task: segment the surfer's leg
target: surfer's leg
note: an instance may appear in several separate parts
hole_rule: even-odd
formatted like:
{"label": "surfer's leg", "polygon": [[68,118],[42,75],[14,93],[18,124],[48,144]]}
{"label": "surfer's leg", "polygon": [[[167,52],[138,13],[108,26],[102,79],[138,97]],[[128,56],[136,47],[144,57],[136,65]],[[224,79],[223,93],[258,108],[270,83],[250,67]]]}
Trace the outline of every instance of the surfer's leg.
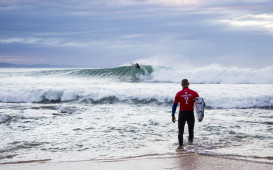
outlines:
{"label": "surfer's leg", "polygon": [[193,111],[192,113],[188,113],[187,117],[188,117],[187,121],[189,133],[189,143],[192,143],[194,138],[194,127],[195,121]]}
{"label": "surfer's leg", "polygon": [[183,138],[184,128],[186,120],[183,115],[183,112],[180,111],[179,113],[178,126],[179,131],[178,136],[179,145],[182,146],[183,146]]}

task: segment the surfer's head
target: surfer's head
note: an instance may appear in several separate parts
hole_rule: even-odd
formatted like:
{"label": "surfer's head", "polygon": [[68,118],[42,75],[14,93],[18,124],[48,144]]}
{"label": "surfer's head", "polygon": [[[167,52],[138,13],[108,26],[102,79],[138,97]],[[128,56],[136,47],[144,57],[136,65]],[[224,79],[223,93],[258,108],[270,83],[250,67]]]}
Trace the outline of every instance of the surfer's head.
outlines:
{"label": "surfer's head", "polygon": [[188,87],[189,85],[189,81],[187,79],[183,79],[181,83],[182,87]]}

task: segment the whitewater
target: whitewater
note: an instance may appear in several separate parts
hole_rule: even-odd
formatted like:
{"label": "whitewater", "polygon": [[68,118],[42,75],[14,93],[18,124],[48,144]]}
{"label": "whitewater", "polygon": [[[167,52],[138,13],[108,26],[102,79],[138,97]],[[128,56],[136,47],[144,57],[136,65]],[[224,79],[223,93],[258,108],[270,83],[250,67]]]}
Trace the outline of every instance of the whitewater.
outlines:
{"label": "whitewater", "polygon": [[[177,152],[178,143],[177,138],[177,124],[171,123],[171,109],[175,94],[181,89],[180,81],[184,78],[188,78],[190,82],[190,88],[198,92],[200,96],[204,98],[206,103],[204,121],[195,123],[195,139],[193,145],[185,145],[183,149],[187,152],[193,152],[206,155],[260,162],[273,163],[273,154],[272,150],[273,144],[273,67],[261,68],[245,68],[212,66],[197,68],[190,67],[186,68],[154,66],[145,65],[138,69],[132,66],[123,66],[112,68],[98,68],[94,69],[86,68],[1,68],[0,73],[0,163],[40,160],[59,161],[106,159],[113,159],[151,155],[171,155]],[[187,139],[187,126],[183,137]]]}

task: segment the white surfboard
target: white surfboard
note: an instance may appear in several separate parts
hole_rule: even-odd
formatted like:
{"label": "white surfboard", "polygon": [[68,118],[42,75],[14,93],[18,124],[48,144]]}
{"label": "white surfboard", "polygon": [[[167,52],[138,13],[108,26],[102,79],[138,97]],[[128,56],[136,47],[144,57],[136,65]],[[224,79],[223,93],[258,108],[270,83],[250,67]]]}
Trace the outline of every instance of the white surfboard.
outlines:
{"label": "white surfboard", "polygon": [[198,121],[200,122],[202,121],[204,117],[204,113],[205,103],[203,98],[199,97],[198,97],[194,99],[195,101],[194,105],[195,109],[193,110],[195,110],[195,114]]}

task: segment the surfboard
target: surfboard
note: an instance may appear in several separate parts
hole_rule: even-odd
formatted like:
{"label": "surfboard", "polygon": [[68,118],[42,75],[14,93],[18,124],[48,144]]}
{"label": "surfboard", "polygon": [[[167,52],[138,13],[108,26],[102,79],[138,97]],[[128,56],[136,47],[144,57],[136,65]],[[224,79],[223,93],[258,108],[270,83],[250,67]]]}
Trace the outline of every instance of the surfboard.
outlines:
{"label": "surfboard", "polygon": [[204,113],[205,103],[203,98],[199,97],[198,97],[196,98],[195,99],[194,105],[195,109],[194,108],[195,112],[195,115],[198,121],[200,122],[202,121],[204,117]]}

